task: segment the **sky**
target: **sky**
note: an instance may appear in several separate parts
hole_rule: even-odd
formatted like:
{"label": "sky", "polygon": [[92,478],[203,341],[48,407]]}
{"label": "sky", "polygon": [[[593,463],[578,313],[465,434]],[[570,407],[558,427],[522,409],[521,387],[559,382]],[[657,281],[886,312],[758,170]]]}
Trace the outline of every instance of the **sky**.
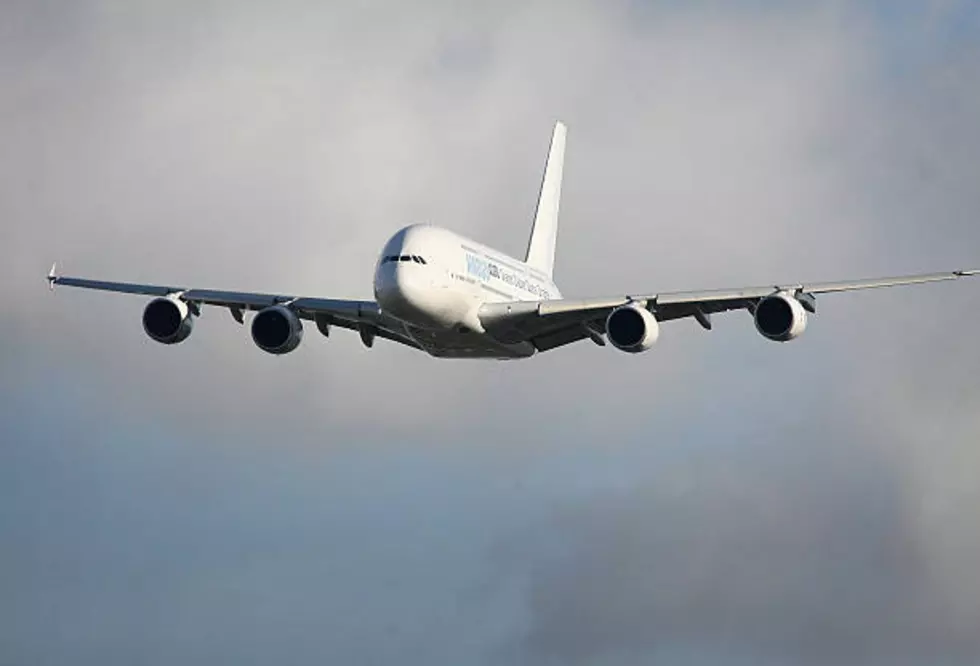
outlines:
{"label": "sky", "polygon": [[654,350],[634,356],[582,342],[521,362],[444,361],[382,341],[369,350],[345,331],[324,339],[311,329],[296,353],[264,355],[226,312],[206,309],[189,341],[159,346],[141,333],[139,297],[47,289],[43,277],[55,259],[65,273],[99,278],[369,299],[373,264],[388,235],[407,223],[436,222],[518,256],[524,249],[551,127],[557,118],[569,125],[556,278],[566,296],[581,297],[980,268],[980,124],[980,12],[973,2],[416,2],[141,2],[14,0],[0,4],[0,628],[0,664],[430,664],[641,664],[968,665],[980,661],[980,350],[980,284],[967,281],[823,297],[804,337],[784,346],[761,339],[745,312],[719,316],[710,334],[688,320],[665,324]]}

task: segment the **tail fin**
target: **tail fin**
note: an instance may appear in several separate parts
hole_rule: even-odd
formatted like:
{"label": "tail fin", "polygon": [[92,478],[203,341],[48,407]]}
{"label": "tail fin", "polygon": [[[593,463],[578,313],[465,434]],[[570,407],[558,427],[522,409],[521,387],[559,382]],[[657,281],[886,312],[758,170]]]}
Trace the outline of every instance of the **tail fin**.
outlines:
{"label": "tail fin", "polygon": [[558,223],[558,218],[566,135],[566,126],[559,120],[555,125],[541,186],[534,219],[525,259],[525,263],[551,277],[553,272]]}

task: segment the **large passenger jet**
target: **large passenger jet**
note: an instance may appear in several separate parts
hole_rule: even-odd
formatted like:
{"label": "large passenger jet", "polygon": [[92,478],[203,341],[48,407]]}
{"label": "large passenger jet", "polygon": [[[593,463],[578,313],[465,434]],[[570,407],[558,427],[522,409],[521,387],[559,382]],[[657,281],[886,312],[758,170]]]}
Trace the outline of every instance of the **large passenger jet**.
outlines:
{"label": "large passenger jet", "polygon": [[246,311],[255,311],[250,327],[252,339],[260,349],[273,355],[295,351],[303,338],[304,321],[312,321],[325,337],[336,327],[358,331],[363,344],[370,348],[378,337],[415,348],[436,357],[509,359],[524,358],[584,339],[631,353],[649,350],[658,339],[660,322],[689,317],[710,331],[714,314],[734,310],[748,310],[759,333],[771,341],[786,342],[804,333],[808,314],[816,311],[815,295],[844,291],[949,280],[980,273],[974,270],[835,282],[774,284],[756,287],[574,299],[563,298],[553,277],[566,132],[565,124],[557,122],[553,132],[525,257],[522,261],[440,227],[416,224],[399,230],[385,244],[376,265],[373,284],[374,300],[350,300],[114,282],[59,276],[54,265],[47,278],[53,290],[55,284],[154,297],[143,310],[142,323],[147,336],[163,344],[179,343],[189,337],[204,305],[224,307],[242,325]]}

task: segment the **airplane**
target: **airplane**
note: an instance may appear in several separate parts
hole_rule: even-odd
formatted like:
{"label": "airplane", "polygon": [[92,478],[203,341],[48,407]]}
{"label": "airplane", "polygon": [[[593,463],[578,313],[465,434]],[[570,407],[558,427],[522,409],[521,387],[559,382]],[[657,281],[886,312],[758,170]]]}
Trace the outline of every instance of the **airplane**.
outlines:
{"label": "airplane", "polygon": [[803,334],[810,314],[816,314],[816,295],[854,290],[952,280],[980,273],[974,270],[834,282],[777,284],[755,287],[573,299],[563,298],[553,276],[567,127],[558,120],[553,131],[525,256],[522,261],[441,227],[416,223],[398,230],[385,244],[376,263],[373,284],[374,300],[348,300],[103,281],[57,275],[55,264],[47,277],[50,288],[60,285],[153,297],[142,312],[144,333],[161,344],[175,344],[189,338],[203,305],[225,307],[239,324],[245,324],[244,313],[254,311],[250,327],[252,340],[262,351],[278,355],[295,351],[303,339],[304,321],[311,321],[325,337],[336,327],[358,331],[364,346],[372,347],[377,337],[396,342],[440,358],[520,359],[586,339],[602,347],[608,342],[617,349],[631,354],[649,350],[659,338],[661,322],[691,317],[704,329],[711,330],[713,314],[736,310],[748,310],[759,333],[770,341],[787,342]]}

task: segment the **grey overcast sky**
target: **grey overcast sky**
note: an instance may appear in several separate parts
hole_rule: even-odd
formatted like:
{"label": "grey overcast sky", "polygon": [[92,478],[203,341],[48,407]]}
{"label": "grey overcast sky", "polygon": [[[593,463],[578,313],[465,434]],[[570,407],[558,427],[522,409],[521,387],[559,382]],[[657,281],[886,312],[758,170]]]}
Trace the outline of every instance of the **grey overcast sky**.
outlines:
{"label": "grey overcast sky", "polygon": [[743,312],[720,318],[711,334],[686,321],[665,325],[658,347],[639,358],[581,343],[523,363],[441,362],[389,344],[365,351],[355,335],[308,336],[297,352],[278,359],[264,355],[224,311],[206,311],[190,341],[174,347],[157,346],[140,331],[141,299],[45,288],[43,276],[55,258],[69,274],[342,297],[369,297],[372,265],[387,235],[411,221],[440,223],[517,255],[523,250],[552,123],[559,117],[570,126],[556,276],[566,294],[580,296],[896,274],[980,266],[980,11],[974,2],[308,2],[142,2],[6,0],[0,14],[0,665],[167,664],[635,664],[974,665],[980,661],[980,284],[968,282],[824,297],[805,337],[787,346],[763,341]]}

